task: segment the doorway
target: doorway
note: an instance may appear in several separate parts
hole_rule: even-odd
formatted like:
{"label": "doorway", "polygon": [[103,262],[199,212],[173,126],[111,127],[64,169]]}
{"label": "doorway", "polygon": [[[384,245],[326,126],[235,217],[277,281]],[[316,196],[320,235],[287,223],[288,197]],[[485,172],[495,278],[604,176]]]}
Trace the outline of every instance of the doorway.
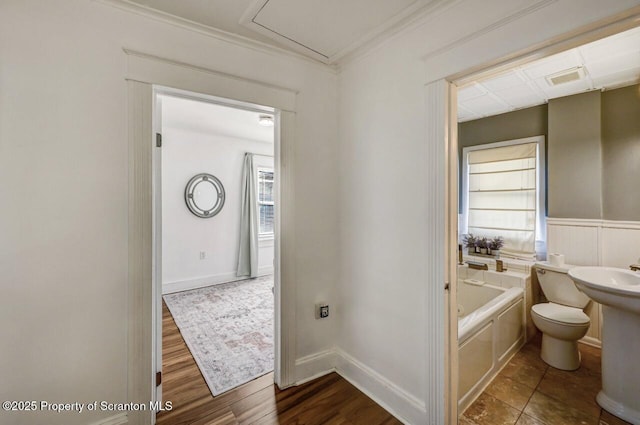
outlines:
{"label": "doorway", "polygon": [[[279,112],[272,108],[160,87],[154,89],[154,113],[155,145],[153,162],[154,178],[154,276],[155,358],[156,370],[160,373],[156,389],[156,400],[164,402],[158,416],[158,422],[173,421],[168,416],[180,414],[195,399],[213,399],[255,379],[261,385],[274,385],[274,367],[277,374],[275,343],[279,311],[274,298],[280,287],[276,272],[279,261],[276,247],[279,243],[279,179],[274,155],[277,143]],[[190,389],[185,397],[185,385]]]}
{"label": "doorway", "polygon": [[[533,304],[546,301],[537,282],[536,261],[551,261],[547,253],[563,253],[567,264],[621,266],[632,260],[613,250],[599,257],[594,254],[607,251],[607,244],[624,245],[624,240],[612,241],[616,238],[607,226],[635,231],[634,218],[609,219],[604,212],[606,199],[601,199],[594,216],[585,221],[571,215],[567,209],[590,200],[589,193],[601,193],[607,178],[612,182],[626,161],[619,160],[608,172],[602,156],[597,163],[587,164],[584,153],[590,150],[622,158],[623,139],[615,132],[626,123],[618,119],[623,113],[615,106],[635,96],[640,68],[624,65],[637,56],[639,32],[626,17],[617,22],[583,30],[582,34],[532,52],[510,63],[491,67],[473,75],[452,77],[454,94],[449,98],[456,106],[453,115],[462,119],[452,119],[449,128],[454,139],[448,151],[455,160],[450,166],[455,170],[450,188],[451,221],[459,221],[460,233],[449,241],[460,247],[460,266],[451,266],[453,295],[449,309],[452,323],[458,323],[455,310],[463,316],[470,313],[461,300],[477,289],[476,283],[510,290],[519,286],[523,291],[521,322],[512,342],[497,358],[487,355],[487,369],[469,371],[470,362],[463,351],[471,339],[471,325],[463,319],[458,327],[460,341],[451,337],[450,353],[458,353],[453,356],[452,383],[462,404],[458,413],[462,423],[474,423],[475,414],[482,415],[480,404],[492,403],[493,411],[499,411],[502,402],[511,420],[488,415],[494,422],[521,423],[531,419],[547,423],[553,414],[572,412],[573,422],[607,420],[618,421],[594,401],[599,390],[600,328],[602,316],[597,305],[589,304],[584,312],[591,322],[591,328],[580,341],[583,363],[582,367],[595,382],[594,394],[578,395],[565,387],[570,383],[586,388],[580,380],[583,376],[550,368],[540,357],[540,337],[529,313]],[[510,242],[500,256],[489,257],[492,248],[488,230],[499,230]],[[567,165],[563,152],[576,134],[581,135],[581,160]],[[600,182],[583,180],[572,183],[570,174],[581,175],[580,168],[605,170]],[[523,205],[516,206],[511,200],[481,197],[491,191],[515,191]],[[575,107],[591,109],[592,114],[575,113],[584,122],[568,130],[560,117],[566,121]],[[505,220],[495,221],[507,210],[519,210],[522,219]],[[534,404],[543,400],[554,409],[535,411]],[[496,259],[514,273],[498,274]],[[485,264],[489,270],[472,270],[469,261]],[[504,168],[505,160],[529,166],[510,169]],[[514,376],[518,365],[531,370],[526,376]],[[527,180],[528,184],[522,187],[510,187],[519,172],[518,182]],[[481,350],[473,349],[474,362],[480,362]],[[487,178],[511,172],[511,179]],[[509,394],[499,394],[499,385],[511,388]],[[514,304],[513,298],[504,304],[505,311]],[[494,135],[489,137],[486,125],[492,126]],[[615,191],[609,190],[605,198],[615,197]],[[531,192],[531,196],[522,196],[523,188]],[[519,226],[520,235],[514,233],[516,221]],[[475,112],[470,105],[483,106]],[[587,240],[587,234],[594,234],[594,240]],[[593,132],[597,137],[589,138],[587,132]],[[496,350],[497,341],[487,352]],[[519,283],[516,278],[515,274],[523,275]],[[563,177],[562,170],[572,170]],[[617,207],[617,216],[624,211]],[[476,397],[481,402],[473,406]]]}

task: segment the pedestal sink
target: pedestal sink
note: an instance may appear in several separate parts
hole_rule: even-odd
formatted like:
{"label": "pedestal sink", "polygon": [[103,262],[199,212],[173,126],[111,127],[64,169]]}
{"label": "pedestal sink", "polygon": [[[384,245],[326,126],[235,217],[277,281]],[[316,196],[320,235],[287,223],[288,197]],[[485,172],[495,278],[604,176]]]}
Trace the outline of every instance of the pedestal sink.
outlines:
{"label": "pedestal sink", "polygon": [[592,299],[603,305],[602,348],[602,388],[597,397],[598,404],[607,411],[635,425],[640,425],[640,365],[638,361],[640,357],[640,272],[634,272],[622,269],[606,267],[575,267],[568,272],[579,289]]}

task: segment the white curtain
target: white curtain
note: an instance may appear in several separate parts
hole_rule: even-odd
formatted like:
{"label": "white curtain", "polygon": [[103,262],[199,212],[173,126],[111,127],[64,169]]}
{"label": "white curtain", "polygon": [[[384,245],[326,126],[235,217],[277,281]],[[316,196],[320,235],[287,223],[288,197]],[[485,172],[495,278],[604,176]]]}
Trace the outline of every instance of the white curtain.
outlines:
{"label": "white curtain", "polygon": [[245,153],[241,192],[241,211],[240,240],[238,257],[237,274],[238,278],[247,276],[252,278],[257,277],[258,271],[258,231],[256,185],[253,153]]}
{"label": "white curtain", "polygon": [[527,255],[535,254],[536,225],[537,217],[537,179],[536,175],[537,143],[528,143],[468,152],[468,232],[478,236],[492,238],[498,236],[504,237],[505,243],[503,251]]}

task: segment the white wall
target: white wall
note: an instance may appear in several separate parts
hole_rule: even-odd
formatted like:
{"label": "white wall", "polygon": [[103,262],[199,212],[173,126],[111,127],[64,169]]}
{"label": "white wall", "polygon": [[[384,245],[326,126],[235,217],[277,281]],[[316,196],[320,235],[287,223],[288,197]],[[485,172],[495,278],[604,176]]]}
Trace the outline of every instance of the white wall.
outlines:
{"label": "white wall", "polygon": [[[128,156],[126,112],[127,99],[125,47],[216,70],[297,90],[296,111],[296,212],[295,233],[297,240],[297,352],[300,357],[333,347],[333,320],[315,321],[313,304],[317,300],[332,300],[337,273],[337,227],[336,74],[304,60],[239,45],[132,14],[95,1],[83,0],[48,1],[34,0],[4,0],[0,2],[0,230],[0,342],[0,400],[95,401],[126,402]],[[10,425],[41,423],[70,425],[91,423],[114,414],[109,412],[18,415],[0,411],[0,423]]]}
{"label": "white wall", "polygon": [[[217,121],[223,118],[218,112],[219,106],[188,100],[162,97],[162,129],[163,137],[162,160],[162,269],[163,293],[173,292],[242,279],[236,276],[240,229],[242,176],[245,153],[249,152],[266,156],[256,157],[256,164],[273,168],[273,128],[268,129],[271,134],[270,140],[249,140],[233,136],[244,134],[242,127],[254,126],[260,127],[257,121],[258,113],[233,109],[238,120],[226,119],[226,134],[215,133],[196,121],[171,117],[174,112],[187,110],[195,117],[201,110],[204,120]],[[205,219],[193,215],[186,206],[184,196],[185,185],[195,175],[204,172],[217,176],[225,188],[225,202],[221,211],[214,217]],[[258,256],[259,275],[273,273],[274,240],[260,240]],[[200,259],[200,251],[205,253],[205,259]]]}
{"label": "white wall", "polygon": [[[376,372],[380,378],[369,381],[361,379],[361,385],[398,414],[416,423],[426,423],[426,417],[415,419],[415,400],[426,400],[428,388],[435,378],[424,362],[431,342],[426,341],[427,328],[434,325],[426,321],[427,310],[445,300],[425,298],[427,285],[443,285],[428,280],[428,272],[435,264],[426,256],[427,248],[441,249],[428,231],[426,214],[444,210],[444,205],[436,205],[426,197],[428,172],[425,141],[427,137],[424,84],[518,51],[627,8],[637,5],[638,1],[619,1],[605,4],[596,0],[552,2],[508,1],[491,0],[484,2],[464,1],[452,2],[423,23],[404,33],[396,35],[369,53],[343,66],[339,78],[340,220],[340,274],[337,290],[340,327],[336,344],[353,359]],[[372,383],[387,381],[386,391]]]}

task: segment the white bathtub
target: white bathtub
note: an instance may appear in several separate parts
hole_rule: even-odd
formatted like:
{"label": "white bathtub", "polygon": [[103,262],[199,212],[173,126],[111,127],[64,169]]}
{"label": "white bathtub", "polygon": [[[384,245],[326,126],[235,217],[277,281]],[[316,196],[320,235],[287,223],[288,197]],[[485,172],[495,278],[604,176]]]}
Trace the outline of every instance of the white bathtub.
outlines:
{"label": "white bathtub", "polygon": [[459,313],[458,330],[459,352],[458,408],[461,414],[503,367],[510,358],[525,342],[524,290],[516,286],[508,289],[487,284],[475,285],[460,279],[458,283],[458,297]]}

